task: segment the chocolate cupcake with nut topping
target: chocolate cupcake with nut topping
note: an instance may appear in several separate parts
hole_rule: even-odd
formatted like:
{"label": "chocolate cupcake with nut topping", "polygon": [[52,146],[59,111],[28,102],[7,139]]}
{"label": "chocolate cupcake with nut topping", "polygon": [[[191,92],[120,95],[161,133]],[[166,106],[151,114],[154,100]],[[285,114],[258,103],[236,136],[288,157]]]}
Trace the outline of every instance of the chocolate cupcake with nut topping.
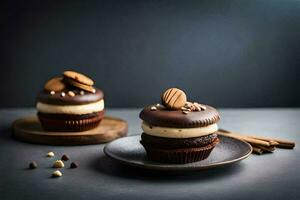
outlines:
{"label": "chocolate cupcake with nut topping", "polygon": [[141,143],[146,151],[148,159],[159,162],[182,164],[200,161],[206,159],[219,141],[216,132],[218,129],[217,123],[220,118],[216,109],[210,106],[197,103],[188,102],[185,94],[183,91],[176,88],[170,88],[163,93],[161,97],[162,103],[146,107],[140,112],[140,118],[143,120],[142,125],[143,132],[141,136]]}
{"label": "chocolate cupcake with nut topping", "polygon": [[43,128],[48,131],[60,131],[69,132],[90,130],[98,126],[104,115],[104,95],[102,91],[94,87],[94,81],[85,75],[72,71],[65,71],[61,77],[55,77],[46,82],[44,86],[44,90],[37,95],[37,102],[36,107],[38,111],[37,114]]}

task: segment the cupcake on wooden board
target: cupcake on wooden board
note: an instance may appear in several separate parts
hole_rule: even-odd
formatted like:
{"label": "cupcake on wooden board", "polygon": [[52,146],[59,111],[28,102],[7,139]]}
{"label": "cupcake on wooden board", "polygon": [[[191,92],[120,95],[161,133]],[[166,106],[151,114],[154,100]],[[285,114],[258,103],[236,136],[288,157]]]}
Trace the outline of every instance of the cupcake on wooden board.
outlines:
{"label": "cupcake on wooden board", "polygon": [[142,127],[143,132],[141,136],[141,143],[145,149],[149,160],[168,163],[184,164],[203,160],[207,158],[219,141],[216,132],[218,129],[217,123],[220,118],[216,109],[210,106],[197,103],[188,102],[186,95],[182,90],[175,88],[170,88],[163,93],[161,97],[162,105],[160,104],[152,105],[144,108],[140,114],[140,118],[143,120]]}
{"label": "cupcake on wooden board", "polygon": [[43,128],[48,131],[62,131],[66,132],[71,131],[84,131],[92,129],[98,126],[104,115],[104,95],[102,91],[94,87],[94,81],[88,77],[75,71],[65,71],[62,76],[52,78],[45,83],[43,91],[41,91],[37,96],[37,102],[36,107],[38,112],[37,114]]}

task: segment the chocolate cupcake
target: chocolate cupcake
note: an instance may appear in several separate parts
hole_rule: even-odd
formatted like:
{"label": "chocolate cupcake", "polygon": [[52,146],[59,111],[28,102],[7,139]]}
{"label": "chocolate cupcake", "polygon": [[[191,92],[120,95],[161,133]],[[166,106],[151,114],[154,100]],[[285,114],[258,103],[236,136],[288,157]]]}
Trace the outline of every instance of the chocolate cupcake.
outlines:
{"label": "chocolate cupcake", "polygon": [[45,85],[43,90],[37,96],[37,102],[36,107],[38,111],[37,114],[43,128],[48,131],[61,131],[68,132],[89,130],[98,126],[104,115],[104,95],[102,91],[93,86],[94,82],[91,79],[84,75],[73,71],[65,71],[62,77],[56,77],[49,80]]}
{"label": "chocolate cupcake", "polygon": [[164,92],[162,96],[162,105],[158,104],[146,107],[140,112],[140,118],[143,120],[142,125],[143,132],[141,136],[141,143],[146,151],[148,159],[160,162],[182,164],[200,161],[206,159],[219,141],[216,132],[218,129],[217,123],[220,118],[216,109],[210,106],[197,103],[196,102],[192,103],[187,101],[185,93],[177,88],[171,88]]}

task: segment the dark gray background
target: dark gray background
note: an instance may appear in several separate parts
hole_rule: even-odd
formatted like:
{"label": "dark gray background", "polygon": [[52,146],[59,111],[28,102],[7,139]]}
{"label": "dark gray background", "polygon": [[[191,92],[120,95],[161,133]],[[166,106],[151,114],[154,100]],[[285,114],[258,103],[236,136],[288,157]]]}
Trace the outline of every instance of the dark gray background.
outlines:
{"label": "dark gray background", "polygon": [[300,106],[300,86],[299,82],[300,68],[300,1],[291,0],[253,1],[159,1],[21,1],[10,0],[1,3],[1,30],[0,63],[1,71],[0,78],[1,90],[0,107],[10,107],[33,106],[36,93],[40,90],[47,79],[67,69],[73,69],[88,74],[96,81],[96,85],[104,90],[106,97],[106,105],[113,107],[134,107],[157,102],[160,94],[165,88],[176,86],[185,90],[190,99],[220,107],[264,107],[279,106],[296,107]]}

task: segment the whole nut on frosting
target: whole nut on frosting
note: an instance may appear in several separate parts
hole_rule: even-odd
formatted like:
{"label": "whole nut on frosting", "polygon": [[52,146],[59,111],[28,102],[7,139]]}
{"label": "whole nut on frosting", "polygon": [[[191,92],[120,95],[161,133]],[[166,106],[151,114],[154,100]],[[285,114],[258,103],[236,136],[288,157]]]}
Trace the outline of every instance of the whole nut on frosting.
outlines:
{"label": "whole nut on frosting", "polygon": [[188,111],[182,111],[183,114],[188,114],[190,112]]}
{"label": "whole nut on frosting", "polygon": [[63,168],[64,167],[64,163],[60,160],[56,160],[54,164],[53,165],[54,168]]}
{"label": "whole nut on frosting", "polygon": [[174,110],[178,110],[186,104],[187,100],[186,94],[181,90],[176,88],[170,88],[163,93],[161,97],[162,103],[163,105],[169,109]]}
{"label": "whole nut on frosting", "polygon": [[68,91],[68,95],[72,97],[76,96],[74,95],[76,94],[72,91]]}
{"label": "whole nut on frosting", "polygon": [[152,111],[156,111],[157,109],[157,107],[153,106],[149,109]]}

